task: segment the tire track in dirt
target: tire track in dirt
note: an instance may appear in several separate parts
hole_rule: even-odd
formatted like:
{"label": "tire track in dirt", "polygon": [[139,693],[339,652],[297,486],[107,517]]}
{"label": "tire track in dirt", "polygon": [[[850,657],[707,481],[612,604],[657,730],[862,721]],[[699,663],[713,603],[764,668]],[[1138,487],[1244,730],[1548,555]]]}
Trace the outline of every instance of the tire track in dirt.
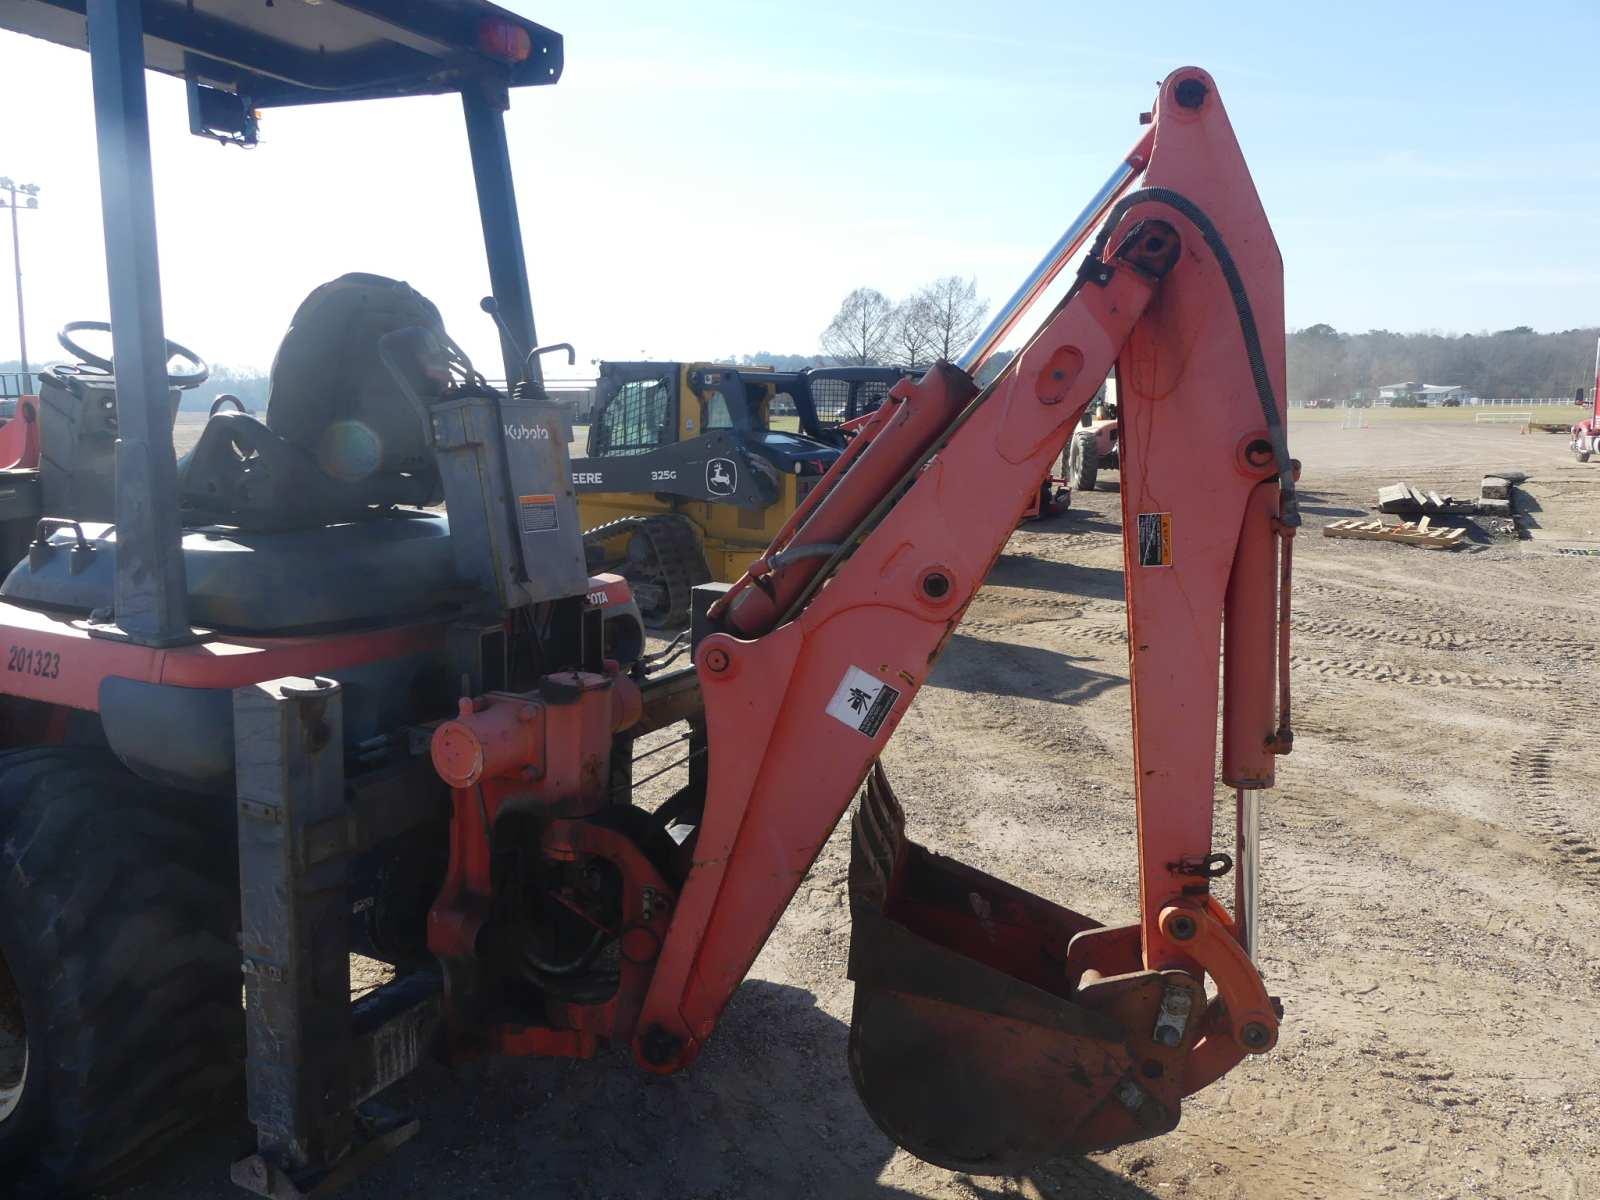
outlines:
{"label": "tire track in dirt", "polygon": [[1290,667],[1326,676],[1336,676],[1380,683],[1398,683],[1408,686],[1527,691],[1551,691],[1561,686],[1559,681],[1545,677],[1512,676],[1489,672],[1445,671],[1410,669],[1387,663],[1318,656],[1290,655]]}
{"label": "tire track in dirt", "polygon": [[1600,839],[1593,838],[1574,828],[1564,815],[1556,790],[1550,751],[1541,741],[1514,749],[1511,756],[1512,791],[1517,803],[1517,812],[1534,835],[1548,846],[1566,868],[1585,883],[1600,889]]}
{"label": "tire track in dirt", "polygon": [[1035,525],[1022,525],[1018,533],[1033,534],[1025,541],[1018,541],[1015,547],[1007,547],[1013,552],[1020,552],[1039,558],[1067,558],[1074,550],[1093,549],[1104,546],[1114,546],[1122,550],[1122,530],[1052,530]]}
{"label": "tire track in dirt", "polygon": [[1339,618],[1297,618],[1293,621],[1292,632],[1296,634],[1306,634],[1429,648],[1450,651],[1476,646],[1479,640],[1475,635],[1444,627],[1421,629],[1401,629],[1370,625]]}
{"label": "tire track in dirt", "polygon": [[1357,586],[1321,581],[1295,584],[1296,597],[1317,596],[1332,608],[1359,608],[1364,615],[1376,615],[1393,618],[1397,626],[1389,630],[1340,617],[1314,618],[1295,616],[1294,629],[1318,632],[1322,624],[1328,633],[1361,636],[1356,630],[1367,629],[1379,631],[1376,640],[1446,649],[1490,649],[1506,651],[1546,650],[1563,655],[1567,660],[1587,665],[1600,663],[1600,644],[1541,629],[1536,622],[1505,621],[1474,613],[1472,634],[1460,634],[1450,623],[1461,620],[1463,607],[1424,599],[1379,595]]}
{"label": "tire track in dirt", "polygon": [[962,632],[999,633],[1045,624],[1059,626],[1058,631],[1069,640],[1088,641],[1103,645],[1126,644],[1127,636],[1125,626],[1111,626],[1085,621],[1077,613],[1056,618],[1042,617],[1025,621],[1007,622],[973,620],[962,623]]}
{"label": "tire track in dirt", "polygon": [[1377,1068],[1376,1075],[1394,1081],[1405,1089],[1402,1094],[1415,1103],[1450,1107],[1479,1104],[1480,1097],[1455,1083],[1456,1072],[1433,1057],[1426,1050],[1412,1050],[1390,1047],[1385,1050],[1373,1049],[1365,1052],[1378,1054],[1386,1064]]}
{"label": "tire track in dirt", "polygon": [[[969,611],[997,610],[1007,612],[1021,610],[1027,612],[1045,611],[1058,616],[1075,616],[1089,612],[1122,614],[1125,610],[1122,602],[1087,598],[1075,595],[998,592],[986,587],[978,592]],[[962,621],[963,629],[970,623]]]}
{"label": "tire track in dirt", "polygon": [[[1228,1136],[1212,1122],[1205,1129],[1205,1157],[1214,1157],[1248,1182],[1252,1194],[1269,1194],[1276,1200],[1323,1200],[1352,1195],[1351,1182],[1363,1173],[1352,1164],[1348,1170],[1326,1170],[1317,1164],[1330,1160],[1325,1145],[1313,1153],[1285,1153],[1284,1140],[1280,1138],[1248,1143]],[[1270,1192],[1257,1190],[1270,1187]]]}

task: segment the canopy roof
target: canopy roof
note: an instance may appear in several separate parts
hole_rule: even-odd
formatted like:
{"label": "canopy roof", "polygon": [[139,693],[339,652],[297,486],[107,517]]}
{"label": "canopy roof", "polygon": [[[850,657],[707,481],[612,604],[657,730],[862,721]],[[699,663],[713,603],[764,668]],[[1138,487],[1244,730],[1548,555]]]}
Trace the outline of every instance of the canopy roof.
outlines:
{"label": "canopy roof", "polygon": [[[146,68],[238,93],[259,107],[458,91],[476,80],[500,87],[551,84],[561,77],[563,44],[560,34],[483,0],[142,0]],[[86,50],[86,0],[5,0],[0,6],[0,27]]]}

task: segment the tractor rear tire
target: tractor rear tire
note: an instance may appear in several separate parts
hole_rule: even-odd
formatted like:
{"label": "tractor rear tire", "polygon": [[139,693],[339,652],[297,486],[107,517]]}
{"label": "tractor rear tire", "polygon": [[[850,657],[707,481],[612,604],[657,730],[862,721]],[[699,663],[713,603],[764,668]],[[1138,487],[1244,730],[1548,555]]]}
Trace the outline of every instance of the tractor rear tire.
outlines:
{"label": "tractor rear tire", "polygon": [[1075,435],[1069,445],[1068,454],[1067,475],[1073,491],[1089,492],[1095,490],[1099,465],[1098,444],[1094,433],[1090,431]]}
{"label": "tractor rear tire", "polygon": [[[21,1092],[0,1108],[0,1178],[15,1182],[22,1195],[54,1196],[103,1187],[126,1176],[238,1093],[243,1056],[236,845],[231,805],[157,788],[135,777],[107,750],[50,747],[0,754],[0,1036],[10,1035],[11,1081]],[[24,1047],[17,1073],[17,1041]]]}

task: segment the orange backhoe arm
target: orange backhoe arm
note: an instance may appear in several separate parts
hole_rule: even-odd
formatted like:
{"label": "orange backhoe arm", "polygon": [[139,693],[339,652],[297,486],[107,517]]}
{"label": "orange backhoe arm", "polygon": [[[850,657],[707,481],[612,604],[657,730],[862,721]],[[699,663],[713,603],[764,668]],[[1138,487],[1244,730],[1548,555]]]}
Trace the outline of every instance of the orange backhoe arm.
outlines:
{"label": "orange backhoe arm", "polygon": [[[694,855],[636,1028],[635,1055],[652,1070],[675,1070],[693,1059],[850,801],[867,781],[852,867],[852,975],[858,986],[851,1064],[869,1108],[890,1134],[924,1157],[973,1170],[1013,1165],[1041,1153],[1116,1144],[1172,1127],[1179,1098],[1275,1042],[1278,1020],[1234,917],[1210,896],[1210,880],[1229,865],[1211,847],[1223,626],[1229,616],[1224,777],[1237,788],[1270,787],[1274,755],[1289,744],[1278,724],[1278,546],[1297,524],[1285,438],[1281,258],[1211,78],[1192,67],[1170,75],[1157,96],[1143,185],[1113,208],[1071,291],[994,383],[980,392],[965,371],[942,362],[917,383],[901,383],[780,538],[713,612],[722,625],[696,649],[710,747],[708,795]],[[1111,928],[905,843],[899,809],[876,761],[1098,387],[1115,364],[1121,399],[1122,492],[1140,878],[1138,923]],[[1023,1137],[1013,1109],[992,1144],[952,1129],[882,1080],[914,1074],[922,1062],[962,1072],[973,1112],[1011,1094],[1049,1126]]]}

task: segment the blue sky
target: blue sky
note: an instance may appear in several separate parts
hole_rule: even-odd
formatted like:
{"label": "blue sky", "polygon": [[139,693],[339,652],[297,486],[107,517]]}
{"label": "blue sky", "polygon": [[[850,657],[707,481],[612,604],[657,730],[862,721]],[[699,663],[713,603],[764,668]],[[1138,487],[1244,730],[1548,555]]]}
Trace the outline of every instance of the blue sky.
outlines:
{"label": "blue sky", "polygon": [[[809,353],[844,292],[865,283],[897,296],[940,274],[971,275],[994,301],[1007,294],[1139,134],[1136,117],[1168,70],[1194,62],[1215,75],[1285,255],[1289,324],[1473,331],[1526,324],[1545,330],[1600,324],[1600,91],[1600,3],[1188,4],[864,2],[655,4],[512,0],[512,7],[566,34],[567,70],[561,84],[515,95],[510,124],[540,336],[577,342],[580,358],[689,358],[761,350]],[[468,350],[491,357],[489,329],[474,303],[487,287],[458,106],[446,98],[266,113],[260,148],[245,153],[188,136],[181,84],[150,76],[167,331],[222,363],[266,364],[299,297],[346,269],[404,277],[433,297]],[[86,56],[0,33],[0,173],[41,184],[41,211],[23,215],[31,351],[41,358],[60,322],[106,315]],[[0,288],[0,359],[15,355],[14,303]]]}

